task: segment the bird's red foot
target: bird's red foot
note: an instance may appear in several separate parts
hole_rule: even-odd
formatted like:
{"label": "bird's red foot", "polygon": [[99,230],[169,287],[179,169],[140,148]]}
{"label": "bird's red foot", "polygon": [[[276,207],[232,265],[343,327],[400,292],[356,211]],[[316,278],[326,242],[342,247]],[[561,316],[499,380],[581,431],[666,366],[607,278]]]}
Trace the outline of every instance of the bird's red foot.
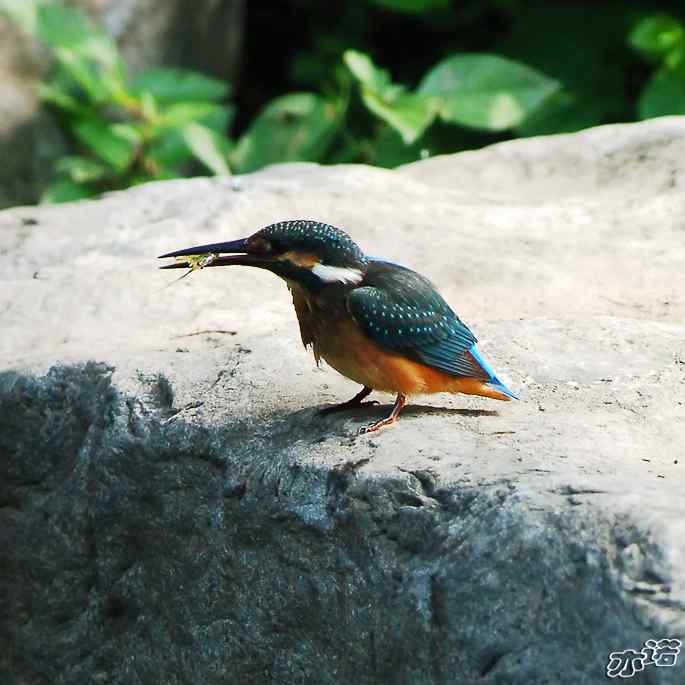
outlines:
{"label": "bird's red foot", "polygon": [[355,397],[345,402],[318,410],[320,415],[326,415],[344,410],[369,406],[377,405],[380,403],[374,400],[365,402],[361,401],[372,392],[372,388],[364,387]]}
{"label": "bird's red foot", "polygon": [[359,429],[359,433],[360,435],[378,431],[382,428],[392,425],[398,421],[400,413],[406,402],[406,398],[403,394],[398,394],[392,411],[390,415],[384,419],[378,421]]}
{"label": "bird's red foot", "polygon": [[360,428],[359,433],[360,435],[378,431],[379,430],[384,427],[392,425],[398,421],[398,417],[390,417],[380,420],[366,426]]}

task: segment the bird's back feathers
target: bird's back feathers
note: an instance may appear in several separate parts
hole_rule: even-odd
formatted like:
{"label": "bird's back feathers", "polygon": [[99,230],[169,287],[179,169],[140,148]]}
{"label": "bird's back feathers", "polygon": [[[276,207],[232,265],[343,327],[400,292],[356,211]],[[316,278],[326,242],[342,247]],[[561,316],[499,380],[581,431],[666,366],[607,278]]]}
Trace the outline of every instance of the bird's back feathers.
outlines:
{"label": "bird's back feathers", "polygon": [[405,267],[375,259],[370,261],[364,281],[349,293],[347,303],[350,313],[363,332],[375,343],[386,350],[402,354],[427,366],[455,377],[479,379],[508,398],[517,398],[497,377],[491,367],[482,357],[476,347],[477,339],[453,311],[427,278]]}

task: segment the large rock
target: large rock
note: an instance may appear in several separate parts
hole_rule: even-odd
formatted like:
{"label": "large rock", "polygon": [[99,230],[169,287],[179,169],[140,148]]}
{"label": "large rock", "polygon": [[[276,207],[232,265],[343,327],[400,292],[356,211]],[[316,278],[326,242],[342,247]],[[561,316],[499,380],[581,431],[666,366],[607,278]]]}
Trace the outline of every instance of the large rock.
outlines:
{"label": "large rock", "polygon": [[[87,13],[115,39],[130,70],[134,72],[150,66],[171,65],[196,69],[231,82],[236,78],[242,38],[244,0],[196,0],[190,4],[182,0],[68,0],[66,4],[75,6]],[[47,51],[5,18],[0,16],[0,160],[0,208],[16,204],[34,202],[52,175],[52,167],[57,158],[65,154],[66,145],[53,119],[42,107],[37,92],[38,83],[49,73],[50,61]]]}
{"label": "large rock", "polygon": [[[1,279],[0,480],[0,683],[603,683],[609,652],[641,648],[647,638],[685,638],[685,500],[683,493],[685,402],[685,200],[680,186],[685,168],[685,120],[666,119],[637,125],[605,127],[574,135],[506,143],[486,150],[425,161],[393,172],[358,166],[279,165],[236,181],[200,179],[147,185],[91,202],[41,208],[18,208],[0,214]],[[312,217],[345,227],[367,251],[411,265],[431,277],[480,338],[482,350],[523,399],[507,404],[460,396],[422,397],[407,408],[396,428],[357,438],[356,428],[388,411],[388,407],[318,418],[316,407],[350,397],[358,388],[329,370],[318,371],[302,346],[286,288],[269,274],[247,269],[209,269],[169,286],[178,272],[157,272],[155,256],[176,247],[242,236],[277,219]],[[683,683],[685,655],[674,668],[647,666],[631,683]]]}

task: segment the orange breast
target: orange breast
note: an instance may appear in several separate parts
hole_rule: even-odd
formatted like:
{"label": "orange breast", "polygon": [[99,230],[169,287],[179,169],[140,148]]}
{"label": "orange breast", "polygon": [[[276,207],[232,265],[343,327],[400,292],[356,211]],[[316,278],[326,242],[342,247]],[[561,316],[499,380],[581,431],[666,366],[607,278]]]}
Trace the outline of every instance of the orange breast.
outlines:
{"label": "orange breast", "polygon": [[487,385],[480,379],[455,377],[395,353],[384,350],[369,339],[352,320],[344,304],[344,300],[320,302],[295,282],[288,282],[299,323],[303,345],[312,345],[317,362],[322,358],[332,367],[346,377],[375,390],[409,395],[445,392],[472,394],[508,401],[510,398]]}
{"label": "orange breast", "polygon": [[330,323],[331,325],[317,331],[313,341],[315,356],[323,359],[341,374],[359,383],[376,390],[408,395],[437,393],[442,392],[473,394],[504,400],[510,400],[507,396],[486,385],[483,381],[475,378],[461,378],[455,377],[402,356],[382,349],[363,334],[353,321],[348,319]]}

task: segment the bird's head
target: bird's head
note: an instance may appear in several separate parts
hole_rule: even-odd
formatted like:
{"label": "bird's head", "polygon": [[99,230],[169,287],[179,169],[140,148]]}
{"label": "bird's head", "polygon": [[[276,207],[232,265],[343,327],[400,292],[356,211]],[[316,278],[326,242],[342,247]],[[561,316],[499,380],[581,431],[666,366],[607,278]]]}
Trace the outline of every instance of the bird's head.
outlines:
{"label": "bird's head", "polygon": [[[190,258],[200,255],[213,255],[206,266],[246,265],[266,269],[287,280],[295,282],[311,290],[316,290],[333,285],[353,285],[362,281],[368,260],[357,244],[343,231],[333,226],[310,220],[290,220],[269,225],[246,238],[227,242],[202,245],[171,252],[160,257]],[[160,267],[164,269],[193,267],[194,262],[191,259]]]}

